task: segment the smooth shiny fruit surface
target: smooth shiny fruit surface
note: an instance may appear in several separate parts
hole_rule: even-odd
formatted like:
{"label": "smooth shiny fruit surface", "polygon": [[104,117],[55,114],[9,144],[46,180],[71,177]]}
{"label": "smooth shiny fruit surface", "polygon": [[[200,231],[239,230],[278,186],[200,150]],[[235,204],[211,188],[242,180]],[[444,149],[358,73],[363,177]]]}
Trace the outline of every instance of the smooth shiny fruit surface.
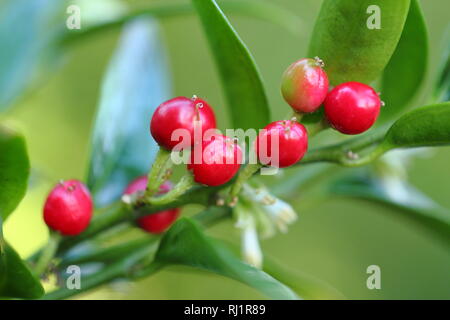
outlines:
{"label": "smooth shiny fruit surface", "polygon": [[324,103],[324,108],[326,117],[331,126],[342,133],[351,135],[358,134],[366,131],[373,126],[379,115],[381,106],[381,101],[379,95],[369,86],[365,84],[357,82],[348,82],[336,86],[328,95]]}
{"label": "smooth shiny fruit surface", "polygon": [[281,89],[282,94],[285,100],[296,112],[303,113],[310,113],[315,111],[320,107],[327,95],[329,84],[327,75],[322,68],[323,63],[318,59],[312,59],[306,58],[298,61],[289,66],[283,75]]}
{"label": "smooth shiny fruit surface", "polygon": [[59,232],[64,235],[76,235],[84,231],[88,226],[92,217],[93,203],[90,193],[86,186],[78,180],[69,180],[58,183],[49,194],[44,205],[43,214],[44,220],[49,227],[54,230]]}
{"label": "smooth shiny fruit surface", "polygon": [[[197,120],[201,131],[200,136],[209,129],[216,129],[216,121],[213,109],[209,105],[206,101],[196,97],[191,98],[181,97],[177,97],[163,103],[155,110],[150,123],[150,130],[153,137],[158,144],[171,151],[176,145],[178,149],[189,148],[194,144],[194,126]],[[183,132],[180,131],[176,132],[177,129],[183,129]]]}
{"label": "smooth shiny fruit surface", "polygon": [[308,147],[308,137],[306,129],[303,125],[293,120],[282,120],[273,122],[266,126],[259,135],[256,141],[256,150],[259,162],[263,164],[281,168],[290,166],[296,163],[302,159],[306,152]]}
{"label": "smooth shiny fruit surface", "polygon": [[242,161],[242,152],[240,147],[232,139],[222,135],[216,134],[202,142],[201,148],[195,147],[191,154],[190,162],[187,167],[193,174],[195,182],[210,186],[216,186],[224,184],[232,179],[239,169]]}

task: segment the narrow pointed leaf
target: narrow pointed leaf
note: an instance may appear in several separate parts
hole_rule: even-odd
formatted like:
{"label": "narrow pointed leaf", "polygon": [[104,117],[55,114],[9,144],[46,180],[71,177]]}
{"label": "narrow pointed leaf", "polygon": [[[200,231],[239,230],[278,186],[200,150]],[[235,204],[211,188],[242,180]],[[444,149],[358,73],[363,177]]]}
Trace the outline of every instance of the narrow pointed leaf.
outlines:
{"label": "narrow pointed leaf", "polygon": [[[325,63],[325,69],[333,86],[348,81],[357,81],[365,83],[370,83],[379,77],[393,54],[402,33],[403,27],[409,10],[410,0],[380,0],[376,1],[370,0],[324,0],[311,39],[309,51],[309,57],[319,56]],[[376,15],[378,11],[380,15],[378,20]],[[379,19],[379,30],[376,25]],[[369,6],[375,10],[370,10]]]}
{"label": "narrow pointed leaf", "polygon": [[185,218],[178,221],[163,237],[155,257],[155,262],[164,265],[182,265],[189,266],[205,270],[234,279],[250,286],[267,296],[274,299],[298,299],[294,292],[283,284],[279,282],[266,273],[240,261],[224,246],[218,242],[205,236],[196,223],[191,220]]}
{"label": "narrow pointed leaf", "polygon": [[428,106],[416,109],[409,112],[396,121],[388,131],[380,147],[385,149],[418,147],[427,146],[438,146],[450,144],[450,102]]}
{"label": "narrow pointed leaf", "polygon": [[[263,271],[289,287],[300,297],[306,299],[319,300],[323,299],[340,300],[347,299],[340,292],[327,283],[311,275],[305,273],[300,270],[294,270],[278,262],[273,258],[264,253],[264,258]],[[239,254],[240,248],[232,243],[226,242],[226,246],[235,254]]]}
{"label": "narrow pointed leaf", "polygon": [[170,97],[170,88],[165,54],[160,41],[157,23],[147,19],[141,19],[126,26],[119,44],[109,65],[103,82],[98,112],[95,123],[92,140],[92,149],[88,177],[88,185],[94,195],[97,205],[103,206],[118,198],[130,180],[147,172],[157,151],[157,146],[149,132],[149,123],[152,115],[157,106]]}
{"label": "narrow pointed leaf", "polygon": [[[43,76],[48,74],[51,65],[57,60],[53,50],[53,42],[56,38],[64,21],[62,14],[65,7],[63,1],[41,0],[2,0],[0,6],[0,111],[4,110],[15,102],[19,96],[33,84],[38,75]],[[45,64],[45,75],[40,69]]]}
{"label": "narrow pointed leaf", "polygon": [[450,24],[447,29],[446,35],[444,41],[444,47],[442,61],[438,75],[438,79],[435,86],[434,93],[434,98],[436,102],[442,102],[450,100]]}
{"label": "narrow pointed leaf", "polygon": [[272,258],[265,256],[264,259],[264,265],[263,270],[275,278],[288,286],[300,296],[306,299],[317,300],[342,300],[347,299],[340,292],[325,282],[310,275],[304,273],[297,270],[293,270],[277,262]]}
{"label": "narrow pointed leaf", "polygon": [[222,80],[222,84],[225,91],[234,128],[240,128],[244,129],[264,127],[270,121],[270,110],[260,74],[252,57],[248,49],[228,20],[220,8],[214,0],[191,0],[198,13],[208,40]]}
{"label": "narrow pointed leaf", "polygon": [[382,121],[391,119],[403,111],[418,92],[426,76],[428,53],[428,40],[427,29],[420,4],[418,0],[412,0],[407,19],[402,35],[395,51],[384,72],[382,80],[381,96],[386,105],[382,110],[379,121]]}

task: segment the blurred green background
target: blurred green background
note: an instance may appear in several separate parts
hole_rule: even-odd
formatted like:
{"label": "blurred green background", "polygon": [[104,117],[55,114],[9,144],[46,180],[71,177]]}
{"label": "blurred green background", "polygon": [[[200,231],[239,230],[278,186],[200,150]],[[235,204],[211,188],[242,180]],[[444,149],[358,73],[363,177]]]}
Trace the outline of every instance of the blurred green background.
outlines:
{"label": "blurred green background", "polygon": [[[301,199],[296,203],[300,218],[290,229],[289,233],[263,241],[264,251],[291,268],[301,270],[327,281],[351,299],[450,299],[450,255],[447,247],[435,241],[414,225],[398,216],[395,211],[363,201],[331,198],[313,207],[303,205]],[[41,218],[41,207],[49,188],[59,179],[84,178],[89,148],[89,138],[103,73],[116,44],[120,32],[114,31],[97,35],[73,46],[62,67],[34,92],[21,100],[18,106],[7,113],[6,118],[15,121],[23,130],[27,139],[33,170],[31,186],[27,196],[5,225],[5,236],[25,258],[44,243],[47,237],[47,230]],[[304,56],[321,0],[272,0],[298,15],[303,21],[298,35],[294,35],[275,25],[248,17],[229,15],[231,21],[255,57],[264,78],[271,105],[273,120],[285,117],[289,110],[279,94],[279,81],[281,74],[290,63]],[[175,96],[196,94],[206,98],[217,109],[220,128],[225,130],[227,123],[224,98],[216,69],[197,17],[192,16],[160,19],[161,28],[169,57]],[[122,299],[241,299],[263,298],[259,293],[239,283],[215,275],[177,268],[167,270],[136,283],[118,282],[79,298]],[[421,149],[409,168],[411,182],[440,204],[450,208],[450,172],[449,168],[450,148]],[[428,87],[432,82],[441,53],[443,35],[449,22],[450,2],[442,0],[421,1],[429,29],[431,53]],[[366,268],[373,264],[380,265],[382,274],[382,290],[368,290],[366,286]],[[229,222],[209,230],[210,234],[235,242],[239,241],[239,234]],[[150,0],[129,0],[131,6],[145,6]],[[416,101],[419,105],[424,100],[419,95]]]}

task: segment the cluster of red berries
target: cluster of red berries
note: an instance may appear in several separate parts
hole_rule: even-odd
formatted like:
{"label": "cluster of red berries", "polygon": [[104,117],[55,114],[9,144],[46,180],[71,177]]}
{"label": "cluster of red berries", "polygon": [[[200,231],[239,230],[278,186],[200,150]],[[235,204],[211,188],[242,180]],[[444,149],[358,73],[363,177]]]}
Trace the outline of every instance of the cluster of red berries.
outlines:
{"label": "cluster of red berries", "polygon": [[[191,98],[179,97],[163,102],[155,111],[150,124],[151,134],[160,147],[169,150],[192,149],[190,161],[186,168],[192,173],[195,182],[209,186],[216,186],[224,184],[231,180],[239,170],[242,159],[242,151],[235,140],[216,132],[216,119],[213,110],[206,101],[195,96]],[[379,114],[381,103],[379,96],[370,86],[356,82],[349,82],[338,85],[329,92],[329,83],[320,58],[299,60],[290,66],[283,75],[282,86],[282,94],[290,106],[298,113],[311,113],[317,111],[323,104],[327,121],[335,129],[345,134],[359,134],[369,129],[375,122]],[[92,217],[93,203],[88,189],[79,181],[69,180],[58,184],[50,193],[44,207],[44,219],[48,226],[64,235],[77,235],[86,229]],[[255,148],[259,162],[264,165],[276,166],[281,168],[291,166],[302,159],[308,149],[308,136],[306,128],[295,120],[280,120],[268,124],[256,139]],[[137,222],[140,227],[151,233],[163,233],[179,216],[180,209],[172,209],[139,218]],[[131,182],[123,194],[131,194],[147,189],[147,177],[143,176]],[[167,193],[172,187],[169,181],[160,186],[159,194]],[[201,134],[200,139],[196,138],[197,125]],[[272,141],[278,141],[276,148],[272,148]],[[200,146],[201,153],[195,153],[196,146]],[[176,130],[184,130],[184,134],[176,134]],[[207,130],[213,130],[212,134],[206,135]],[[277,157],[277,161],[272,160]]]}
{"label": "cluster of red berries", "polygon": [[308,113],[315,112],[323,103],[326,118],[330,125],[341,133],[353,135],[362,133],[368,130],[375,122],[378,117],[382,103],[377,93],[369,86],[365,84],[357,82],[348,82],[340,84],[328,92],[329,88],[328,77],[323,69],[324,63],[318,58],[312,59],[306,58],[293,63],[284,73],[282,81],[282,94],[288,104],[298,113]]}
{"label": "cluster of red berries", "polygon": [[[234,140],[226,136],[213,132],[216,128],[216,121],[214,112],[207,102],[195,96],[193,98],[179,97],[169,100],[161,104],[155,111],[150,124],[150,130],[153,137],[160,146],[168,150],[172,150],[176,147],[180,150],[192,149],[196,146],[200,146],[198,154],[193,149],[187,168],[192,172],[195,182],[209,186],[216,186],[221,185],[231,180],[238,171],[242,157],[242,150]],[[186,134],[179,136],[179,140],[175,139],[175,134],[176,130],[184,130]],[[200,136],[196,138],[195,127],[196,125],[200,126],[199,131]],[[205,134],[212,131],[212,134]]]}
{"label": "cluster of red berries", "polygon": [[[194,146],[194,128],[197,123],[201,125],[201,132],[205,132],[210,129],[216,129],[216,122],[213,110],[205,101],[195,97],[191,99],[180,97],[164,102],[156,109],[151,121],[150,127],[152,136],[162,148],[172,150],[175,146],[187,149]],[[93,205],[92,198],[86,186],[78,180],[69,180],[58,184],[48,195],[44,208],[44,220],[50,228],[67,236],[77,235],[85,230],[88,226],[92,216]],[[206,185],[213,186],[220,185],[232,179],[239,169],[242,156],[242,152],[239,146],[231,139],[225,136],[214,133],[198,142],[202,144],[202,151],[200,161],[195,161],[193,152],[188,168],[193,174],[196,182]],[[176,208],[148,215],[138,219],[137,224],[146,231],[152,233],[162,233],[176,220],[181,210]],[[145,191],[147,186],[147,176],[142,176],[131,182],[123,193],[128,195],[141,191]],[[189,141],[178,141],[172,139],[172,135],[176,129],[183,129],[187,130]],[[167,181],[160,186],[159,194],[168,193],[172,188],[172,184]]]}

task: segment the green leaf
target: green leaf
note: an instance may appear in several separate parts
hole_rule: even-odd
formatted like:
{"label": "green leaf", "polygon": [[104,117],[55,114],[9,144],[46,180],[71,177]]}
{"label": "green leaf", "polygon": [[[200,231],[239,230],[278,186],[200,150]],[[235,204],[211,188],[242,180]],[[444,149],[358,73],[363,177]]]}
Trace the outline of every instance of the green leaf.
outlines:
{"label": "green leaf", "polygon": [[64,21],[61,16],[65,7],[65,1],[41,0],[3,0],[0,5],[0,111],[5,109],[16,101],[19,96],[35,81],[38,76],[45,76],[49,73],[50,67],[57,60],[53,50],[52,41],[56,39],[60,28],[56,27],[58,22],[61,26]]}
{"label": "green leaf", "polygon": [[192,0],[201,20],[219,71],[228,102],[234,127],[243,129],[256,128],[263,128],[270,120],[270,110],[260,74],[252,57],[248,49],[214,0]]}
{"label": "green leaf", "polygon": [[[348,81],[357,81],[365,83],[370,83],[379,77],[393,54],[402,33],[403,27],[409,10],[410,0],[357,0],[324,0],[312,36],[309,51],[309,57],[319,56],[325,63],[325,67],[332,85],[336,85]],[[368,20],[373,14],[367,12],[370,5],[375,5],[379,7],[381,16],[381,22],[380,29],[371,29],[367,27]]]}
{"label": "green leaf", "polygon": [[273,259],[265,255],[264,260],[264,265],[263,270],[278,280],[286,284],[300,296],[306,299],[317,300],[340,300],[347,299],[341,293],[327,283],[310,275],[304,273],[297,270],[292,270],[284,265],[279,264]]}
{"label": "green leaf", "polygon": [[25,298],[38,298],[44,294],[42,286],[18,255],[4,240],[2,230],[2,224],[19,204],[26,192],[29,173],[29,162],[24,137],[15,131],[3,125],[0,125],[0,233],[0,297]]}
{"label": "green leaf", "polygon": [[[299,296],[306,299],[318,300],[325,299],[339,300],[346,299],[341,293],[327,283],[299,270],[293,270],[283,264],[281,264],[271,257],[264,253],[264,260],[263,271],[267,273],[293,290]],[[241,248],[229,242],[226,242],[227,247],[235,254],[239,254]]]}
{"label": "green leaf", "polygon": [[395,51],[384,72],[382,80],[381,96],[386,105],[382,110],[379,121],[391,119],[403,111],[419,90],[422,83],[426,75],[428,54],[428,40],[427,29],[420,4],[418,0],[412,0],[408,15],[402,35]]}
{"label": "green leaf", "polygon": [[388,131],[380,147],[385,150],[396,148],[406,148],[428,146],[437,146],[450,144],[450,102],[439,104],[419,108],[409,112],[397,120]]}
{"label": "green leaf", "polygon": [[434,94],[434,98],[436,102],[442,102],[450,100],[450,26],[449,24],[446,34],[445,38],[442,62],[439,72],[439,76],[435,86]]}
{"label": "green leaf", "polygon": [[9,215],[17,206],[22,199],[26,192],[29,172],[29,162],[24,137],[7,127],[0,125],[0,220],[5,221]]}
{"label": "green leaf", "polygon": [[287,287],[264,272],[242,262],[238,259],[220,243],[205,236],[197,224],[190,219],[184,218],[175,223],[171,228],[163,237],[161,241],[160,246],[155,256],[155,263],[165,265],[182,265],[189,266],[213,272],[233,279],[239,281],[252,287],[269,297],[275,299],[298,299],[298,297]]}
{"label": "green leaf", "polygon": [[396,213],[402,214],[402,216],[414,222],[419,226],[423,227],[431,236],[436,237],[446,245],[450,245],[450,211],[437,204],[425,195],[411,186],[404,182],[398,181],[395,183],[387,185],[380,179],[369,178],[365,175],[357,174],[340,179],[332,183],[328,189],[331,193],[343,196],[354,197],[372,201],[383,205],[397,209]]}
{"label": "green leaf", "polygon": [[87,180],[89,187],[92,191],[97,205],[104,206],[120,196],[131,179],[148,172],[151,163],[156,154],[158,147],[149,134],[149,122],[154,111],[158,105],[170,97],[170,88],[165,54],[161,44],[156,23],[147,19],[140,19],[126,26],[118,47],[110,63],[103,82],[99,107],[92,138],[92,152]]}
{"label": "green leaf", "polygon": [[33,274],[12,247],[1,239],[0,240],[0,275],[4,275],[2,280],[0,276],[0,297],[31,299],[39,298],[44,295],[44,290],[38,279]]}

